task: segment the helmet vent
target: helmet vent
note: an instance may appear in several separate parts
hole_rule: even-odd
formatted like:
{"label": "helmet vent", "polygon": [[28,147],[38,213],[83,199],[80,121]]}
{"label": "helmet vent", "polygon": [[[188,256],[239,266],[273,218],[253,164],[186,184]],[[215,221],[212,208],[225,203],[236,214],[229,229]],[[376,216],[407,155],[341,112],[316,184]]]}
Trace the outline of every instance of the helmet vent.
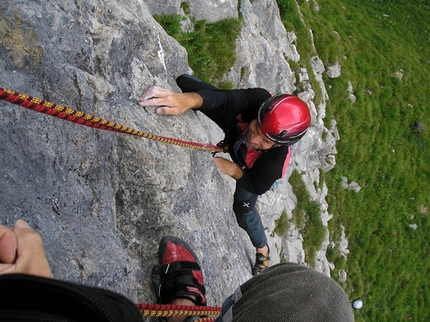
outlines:
{"label": "helmet vent", "polygon": [[278,136],[281,137],[285,137],[287,135],[288,131],[286,130],[282,130],[284,131],[280,132]]}

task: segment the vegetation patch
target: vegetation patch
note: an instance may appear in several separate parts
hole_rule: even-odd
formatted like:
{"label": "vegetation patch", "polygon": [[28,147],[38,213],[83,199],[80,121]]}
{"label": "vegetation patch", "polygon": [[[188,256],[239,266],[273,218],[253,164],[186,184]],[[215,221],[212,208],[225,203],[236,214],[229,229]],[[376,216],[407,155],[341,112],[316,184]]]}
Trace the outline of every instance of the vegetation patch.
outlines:
{"label": "vegetation patch", "polygon": [[283,211],[279,219],[275,220],[275,227],[274,231],[276,234],[277,235],[281,237],[285,235],[288,231],[289,227],[289,224],[288,217],[285,211]]}
{"label": "vegetation patch", "polygon": [[322,243],[326,235],[326,230],[321,220],[321,210],[318,202],[312,200],[298,171],[295,169],[289,179],[290,184],[292,185],[294,194],[297,198],[297,205],[293,212],[293,221],[303,236],[304,242],[303,244],[306,257],[306,261],[311,267],[315,267],[316,252],[321,249]]}
{"label": "vegetation patch", "polygon": [[236,53],[235,42],[241,31],[242,23],[241,19],[228,19],[213,23],[208,23],[205,21],[198,21],[194,23],[193,31],[185,32],[181,30],[181,24],[186,18],[180,15],[166,16],[159,16],[155,15],[154,17],[166,31],[170,35],[176,39],[188,52],[189,65],[193,70],[195,76],[220,88],[227,89],[231,89],[234,85],[230,82],[223,82],[224,77],[236,60]]}

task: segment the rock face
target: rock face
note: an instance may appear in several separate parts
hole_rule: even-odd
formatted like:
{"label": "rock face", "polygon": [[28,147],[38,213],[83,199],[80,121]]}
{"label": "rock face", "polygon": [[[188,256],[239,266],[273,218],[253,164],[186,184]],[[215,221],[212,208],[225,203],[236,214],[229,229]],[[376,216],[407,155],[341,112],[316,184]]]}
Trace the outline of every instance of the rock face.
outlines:
{"label": "rock face", "polygon": [[295,88],[295,75],[291,70],[286,58],[293,61],[298,61],[300,57],[295,47],[292,43],[279,17],[279,11],[274,0],[265,0],[261,1],[241,1],[241,10],[244,24],[242,32],[237,41],[237,49],[238,57],[235,64],[226,77],[239,87],[247,87],[258,86],[255,84],[262,84],[273,93],[292,93]]}
{"label": "rock face", "polygon": [[341,66],[337,61],[336,64],[332,65],[333,66],[328,66],[327,71],[327,76],[331,78],[335,78],[340,77],[341,73]]}
{"label": "rock face", "polygon": [[178,0],[164,0],[158,1],[144,0],[151,14],[166,15],[175,15],[173,14],[187,15],[191,17],[195,20],[205,20],[208,22],[214,22],[226,19],[238,17],[238,0],[207,0],[203,1],[197,0],[190,0],[185,2]]}
{"label": "rock face", "polygon": [[[215,166],[209,152],[189,149],[131,136],[93,129],[46,116],[0,100],[0,223],[10,225],[18,218],[26,219],[43,237],[49,262],[57,278],[103,287],[120,292],[136,302],[154,302],[155,294],[151,288],[151,268],[157,261],[158,243],[164,235],[175,235],[190,243],[201,260],[207,285],[208,303],[218,306],[239,285],[250,277],[255,254],[247,236],[237,225],[231,208],[234,180],[221,175]],[[157,116],[151,108],[144,109],[137,105],[137,98],[153,84],[177,90],[174,78],[183,73],[190,73],[186,51],[157,24],[150,14],[183,12],[179,1],[99,0],[80,1],[62,0],[27,2],[11,0],[0,4],[0,69],[2,77],[0,87],[8,88],[63,105],[157,135],[204,143],[216,143],[224,137],[221,131],[199,112],[190,112],[174,117]],[[227,77],[239,87],[261,86],[273,92],[292,92],[295,88],[295,76],[285,58],[298,62],[299,56],[294,45],[294,35],[286,32],[281,23],[275,1],[269,0],[251,2],[244,0],[240,7],[244,23],[243,31],[237,42],[238,60]],[[324,201],[326,190],[316,190],[320,168],[327,170],[334,166],[335,142],[338,138],[334,122],[331,130],[323,126],[324,104],[316,108],[312,101],[313,90],[299,94],[311,106],[313,123],[308,135],[295,147],[289,174],[296,168],[301,172],[315,199]],[[297,202],[288,181],[283,179],[261,198],[258,205],[270,240],[273,263],[285,260],[305,263],[301,236],[293,226],[285,236],[274,235],[275,221],[284,211],[289,217]],[[188,10],[198,19],[207,18],[199,7],[204,3],[211,7],[218,17],[234,17],[238,15],[236,1],[207,1],[190,1]],[[320,270],[329,273],[327,264],[322,257]],[[325,140],[320,139],[323,132],[328,133]]]}

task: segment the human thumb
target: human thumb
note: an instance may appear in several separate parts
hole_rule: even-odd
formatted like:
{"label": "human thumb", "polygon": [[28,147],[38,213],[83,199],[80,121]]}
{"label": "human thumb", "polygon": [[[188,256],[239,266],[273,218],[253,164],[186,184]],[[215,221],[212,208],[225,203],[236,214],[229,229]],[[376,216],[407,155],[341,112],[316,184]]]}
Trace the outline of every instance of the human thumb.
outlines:
{"label": "human thumb", "polygon": [[14,263],[15,261],[17,249],[17,242],[16,235],[8,228],[6,226],[0,225],[0,261],[1,263],[10,264]]}

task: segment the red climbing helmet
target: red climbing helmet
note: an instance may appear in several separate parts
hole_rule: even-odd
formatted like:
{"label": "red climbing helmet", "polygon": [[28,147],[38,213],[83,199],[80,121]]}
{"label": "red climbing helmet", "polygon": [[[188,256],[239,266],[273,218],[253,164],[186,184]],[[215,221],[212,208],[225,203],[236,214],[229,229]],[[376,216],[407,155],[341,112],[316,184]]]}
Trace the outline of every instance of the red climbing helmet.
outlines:
{"label": "red climbing helmet", "polygon": [[257,120],[261,131],[270,139],[278,144],[289,145],[295,143],[303,137],[309,127],[311,119],[309,108],[305,102],[299,98],[295,96],[287,94],[282,94],[268,98],[260,107]]}

